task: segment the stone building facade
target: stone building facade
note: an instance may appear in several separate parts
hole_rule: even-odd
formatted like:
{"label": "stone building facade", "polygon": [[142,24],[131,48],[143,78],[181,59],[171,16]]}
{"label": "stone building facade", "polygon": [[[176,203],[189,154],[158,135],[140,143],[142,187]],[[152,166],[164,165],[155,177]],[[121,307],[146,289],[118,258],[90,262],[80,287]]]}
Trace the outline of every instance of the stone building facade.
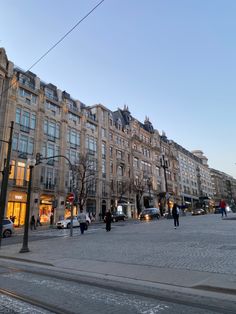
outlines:
{"label": "stone building facade", "polygon": [[[11,167],[7,195],[6,216],[15,216],[15,225],[24,225],[29,174],[27,159],[35,157],[38,152],[44,158],[40,164],[35,166],[33,170],[32,191],[30,209],[35,215],[40,214],[42,222],[47,223],[53,213],[55,222],[62,216],[71,215],[66,202],[66,197],[69,191],[74,191],[76,195],[76,204],[80,203],[79,184],[71,165],[75,167],[80,161],[83,154],[94,168],[90,172],[93,176],[91,181],[85,185],[86,189],[86,196],[85,209],[97,217],[103,217],[107,209],[115,210],[121,208],[130,217],[137,218],[141,210],[145,207],[160,207],[163,213],[166,209],[168,200],[171,207],[174,201],[180,202],[188,200],[184,197],[195,199],[202,193],[212,197],[212,193],[208,181],[208,167],[203,159],[188,152],[172,141],[168,140],[164,133],[160,135],[155,129],[147,116],[143,124],[133,117],[126,106],[113,112],[101,104],[88,106],[73,98],[66,91],[62,91],[52,84],[45,83],[33,73],[16,67],[8,60],[5,50],[0,48],[0,122],[1,140],[8,140],[10,122],[14,120],[14,128],[11,157]],[[3,169],[7,151],[7,144],[0,140],[0,169]],[[183,173],[187,169],[183,164],[184,157],[188,168],[189,185]],[[75,205],[74,215],[78,210]]]}

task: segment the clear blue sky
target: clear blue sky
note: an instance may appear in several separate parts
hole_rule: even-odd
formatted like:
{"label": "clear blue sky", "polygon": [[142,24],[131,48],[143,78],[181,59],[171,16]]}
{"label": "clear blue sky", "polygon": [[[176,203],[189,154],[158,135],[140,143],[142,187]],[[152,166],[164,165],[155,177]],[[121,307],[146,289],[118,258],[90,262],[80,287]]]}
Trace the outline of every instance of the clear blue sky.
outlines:
{"label": "clear blue sky", "polygon": [[[165,131],[168,137],[189,150],[202,149],[209,160],[209,166],[227,173],[236,177],[236,145],[235,141],[236,127],[236,42],[235,38],[236,30],[236,0],[104,0],[106,1],[46,57],[31,70],[43,80],[55,85],[62,90],[66,90],[74,98],[79,99],[87,105],[101,103],[112,110],[127,104],[133,116],[142,121],[148,116],[156,129]],[[9,59],[22,68],[26,70],[100,0],[89,0],[0,0],[1,17],[0,22],[0,45],[6,49]]]}

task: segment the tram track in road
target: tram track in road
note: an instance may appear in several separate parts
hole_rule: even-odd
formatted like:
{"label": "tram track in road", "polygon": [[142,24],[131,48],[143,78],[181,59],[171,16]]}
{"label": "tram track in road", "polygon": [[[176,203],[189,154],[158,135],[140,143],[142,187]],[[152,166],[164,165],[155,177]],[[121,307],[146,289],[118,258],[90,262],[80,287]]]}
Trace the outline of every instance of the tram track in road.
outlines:
{"label": "tram track in road", "polygon": [[[22,267],[6,267],[10,273],[15,273],[30,274],[30,278],[37,278],[37,282],[43,281],[50,282],[59,281],[63,285],[68,284],[72,286],[77,285],[91,287],[95,289],[105,289],[115,295],[117,293],[123,293],[129,296],[135,296],[139,298],[147,298],[151,300],[155,300],[157,299],[161,302],[174,303],[176,304],[203,310],[207,311],[211,311],[215,313],[234,314],[236,305],[229,302],[224,302],[224,307],[221,303],[222,300],[218,300],[213,297],[194,295],[189,291],[189,293],[177,292],[179,291],[171,292],[164,287],[154,288],[149,288],[130,283],[124,283],[120,281],[116,281],[116,278],[107,278],[107,280],[91,277],[88,275],[77,274],[60,271],[57,269],[49,268],[51,269],[35,268],[29,269],[29,265],[24,267],[22,264]],[[19,300],[27,302],[35,306],[37,306],[54,313],[62,313],[66,314],[73,313],[61,308],[58,308],[47,303],[39,301],[25,295],[19,295],[17,292],[9,291],[14,294],[13,297],[18,297]],[[6,289],[0,289],[0,294],[3,291],[10,292]]]}
{"label": "tram track in road", "polygon": [[[68,311],[64,309],[61,309],[55,306],[48,303],[37,300],[28,296],[27,296],[17,293],[14,291],[8,289],[4,289],[0,288],[0,295],[3,295],[9,297],[10,299],[14,299],[24,303],[25,304],[29,304],[34,307],[36,308],[45,310],[47,312],[40,312],[43,313],[48,314],[52,313],[57,314],[73,314],[73,312]],[[36,313],[40,313],[39,309]]]}

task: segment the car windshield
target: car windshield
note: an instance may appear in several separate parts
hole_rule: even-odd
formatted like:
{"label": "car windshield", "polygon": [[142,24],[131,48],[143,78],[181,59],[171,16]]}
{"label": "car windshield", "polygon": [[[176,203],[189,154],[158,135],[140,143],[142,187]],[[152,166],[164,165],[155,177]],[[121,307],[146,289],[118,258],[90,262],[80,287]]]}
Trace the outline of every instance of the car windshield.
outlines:
{"label": "car windshield", "polygon": [[[71,217],[66,217],[65,219],[61,219],[64,220],[71,220]],[[76,217],[75,215],[73,218],[74,220],[78,218]]]}
{"label": "car windshield", "polygon": [[151,214],[153,211],[149,209],[145,210],[144,209],[142,213],[145,214]]}

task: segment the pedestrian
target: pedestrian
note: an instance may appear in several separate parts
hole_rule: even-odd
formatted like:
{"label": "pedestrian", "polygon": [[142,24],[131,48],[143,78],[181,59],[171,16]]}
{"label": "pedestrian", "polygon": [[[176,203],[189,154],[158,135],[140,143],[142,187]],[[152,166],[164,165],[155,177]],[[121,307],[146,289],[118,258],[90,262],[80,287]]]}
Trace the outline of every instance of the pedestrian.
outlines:
{"label": "pedestrian", "polygon": [[108,210],[105,215],[106,229],[107,232],[111,230],[111,226],[112,216],[110,210]]}
{"label": "pedestrian", "polygon": [[55,214],[51,213],[50,218],[50,224],[52,227],[54,220],[54,215]]}
{"label": "pedestrian", "polygon": [[42,226],[41,222],[40,221],[40,215],[38,213],[37,219],[36,226]]}
{"label": "pedestrian", "polygon": [[174,203],[172,210],[172,214],[174,221],[174,228],[176,229],[177,226],[179,226],[179,209],[176,203]]}
{"label": "pedestrian", "polygon": [[81,209],[79,215],[78,213],[78,217],[77,218],[80,224],[80,228],[81,234],[84,234],[84,230],[86,230],[87,225],[86,218],[86,214],[82,212],[84,211]]}
{"label": "pedestrian", "polygon": [[33,229],[36,230],[36,223],[34,215],[31,216],[30,225],[30,229],[33,230]]}
{"label": "pedestrian", "polygon": [[220,204],[219,204],[222,216],[223,219],[224,214],[226,218],[227,217],[226,208],[226,203],[223,198],[222,200],[221,198]]}

